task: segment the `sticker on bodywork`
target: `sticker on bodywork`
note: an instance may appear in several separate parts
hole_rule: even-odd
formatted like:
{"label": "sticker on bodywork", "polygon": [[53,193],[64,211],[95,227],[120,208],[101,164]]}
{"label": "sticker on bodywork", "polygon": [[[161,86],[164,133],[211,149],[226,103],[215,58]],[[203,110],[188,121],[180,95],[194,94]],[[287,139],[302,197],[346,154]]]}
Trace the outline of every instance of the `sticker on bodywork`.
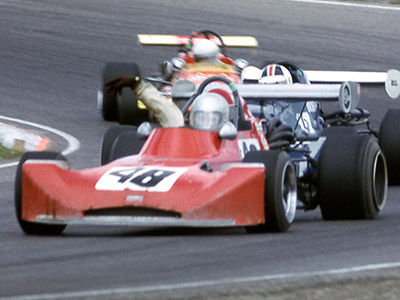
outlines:
{"label": "sticker on bodywork", "polygon": [[183,168],[155,167],[114,167],[106,172],[95,185],[96,190],[121,191],[127,189],[135,191],[166,192],[169,191],[178,179],[187,169]]}
{"label": "sticker on bodywork", "polygon": [[313,125],[312,124],[312,118],[309,112],[303,112],[300,117],[300,114],[296,114],[296,118],[300,120],[299,121],[298,124],[303,131],[310,133],[315,133],[315,130]]}
{"label": "sticker on bodywork", "polygon": [[260,150],[260,145],[257,139],[253,138],[251,139],[239,139],[238,141],[238,145],[241,157],[244,158],[247,153],[251,151],[255,151]]}

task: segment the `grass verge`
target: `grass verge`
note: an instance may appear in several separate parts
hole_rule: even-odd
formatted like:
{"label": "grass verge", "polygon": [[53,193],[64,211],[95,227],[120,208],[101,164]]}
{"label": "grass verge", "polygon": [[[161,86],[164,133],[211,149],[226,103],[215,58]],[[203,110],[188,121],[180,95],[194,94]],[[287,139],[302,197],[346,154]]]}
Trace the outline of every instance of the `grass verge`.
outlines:
{"label": "grass verge", "polygon": [[22,156],[24,152],[16,150],[10,149],[7,148],[0,144],[0,161],[12,159],[14,159],[18,158]]}

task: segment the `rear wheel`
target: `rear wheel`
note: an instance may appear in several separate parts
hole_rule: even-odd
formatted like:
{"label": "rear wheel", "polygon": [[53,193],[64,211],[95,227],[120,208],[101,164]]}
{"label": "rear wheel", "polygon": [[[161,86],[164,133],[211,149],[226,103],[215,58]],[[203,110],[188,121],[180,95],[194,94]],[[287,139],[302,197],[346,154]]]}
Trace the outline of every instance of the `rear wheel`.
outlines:
{"label": "rear wheel", "polygon": [[242,162],[257,162],[265,164],[265,223],[257,226],[250,226],[246,228],[248,232],[282,232],[287,231],[290,226],[293,222],[295,217],[297,202],[297,188],[295,170],[290,158],[286,152],[273,150],[269,151],[253,151],[248,153]]}
{"label": "rear wheel", "polygon": [[337,135],[329,136],[323,146],[318,163],[317,190],[318,198],[323,219],[328,220],[359,219],[373,219],[385,205],[387,193],[387,169],[385,159],[375,139],[367,135],[349,135]]}
{"label": "rear wheel", "polygon": [[124,76],[129,76],[133,77],[140,76],[139,68],[137,64],[133,63],[115,62],[110,62],[105,65],[103,70],[101,86],[102,92],[102,96],[101,105],[102,113],[104,120],[109,121],[116,121],[119,119],[118,114],[118,105],[117,100],[118,96],[119,96],[115,90],[111,90],[109,91],[106,85],[109,82],[119,77]]}
{"label": "rear wheel", "polygon": [[399,132],[400,128],[400,109],[390,109],[386,114],[381,124],[379,132],[379,144],[384,154],[387,161],[388,169],[388,176],[389,184],[394,185],[400,185],[400,136]]}
{"label": "rear wheel", "polygon": [[22,157],[18,165],[15,180],[14,202],[15,206],[16,216],[19,224],[21,228],[25,233],[33,235],[57,235],[61,234],[66,227],[66,225],[52,225],[36,223],[22,220],[22,167],[24,163],[28,160],[55,160],[66,161],[66,158],[62,154],[54,152],[26,152]]}

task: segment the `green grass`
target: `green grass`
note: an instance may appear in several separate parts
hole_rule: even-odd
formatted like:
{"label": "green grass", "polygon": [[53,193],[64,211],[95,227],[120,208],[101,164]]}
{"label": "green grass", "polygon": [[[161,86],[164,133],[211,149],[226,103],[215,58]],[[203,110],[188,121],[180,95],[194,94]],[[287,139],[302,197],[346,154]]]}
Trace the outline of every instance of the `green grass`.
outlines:
{"label": "green grass", "polygon": [[23,154],[23,152],[15,150],[9,149],[0,144],[0,160],[4,160],[15,159],[21,157]]}

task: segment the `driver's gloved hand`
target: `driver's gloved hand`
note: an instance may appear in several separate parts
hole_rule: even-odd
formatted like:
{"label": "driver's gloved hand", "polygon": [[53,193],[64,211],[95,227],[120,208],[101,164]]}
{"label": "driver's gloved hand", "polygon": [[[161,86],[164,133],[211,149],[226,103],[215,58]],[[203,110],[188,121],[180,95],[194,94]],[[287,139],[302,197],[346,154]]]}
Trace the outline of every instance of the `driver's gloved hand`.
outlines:
{"label": "driver's gloved hand", "polygon": [[267,125],[267,131],[266,135],[268,143],[271,149],[285,149],[289,147],[291,143],[293,143],[295,139],[294,133],[291,127],[287,125],[283,124],[281,120],[277,118],[272,118]]}
{"label": "driver's gloved hand", "polygon": [[116,91],[114,92],[120,93],[123,87],[129,87],[133,89],[138,85],[141,79],[139,76],[131,77],[133,76],[121,76],[105,84],[108,92]]}

